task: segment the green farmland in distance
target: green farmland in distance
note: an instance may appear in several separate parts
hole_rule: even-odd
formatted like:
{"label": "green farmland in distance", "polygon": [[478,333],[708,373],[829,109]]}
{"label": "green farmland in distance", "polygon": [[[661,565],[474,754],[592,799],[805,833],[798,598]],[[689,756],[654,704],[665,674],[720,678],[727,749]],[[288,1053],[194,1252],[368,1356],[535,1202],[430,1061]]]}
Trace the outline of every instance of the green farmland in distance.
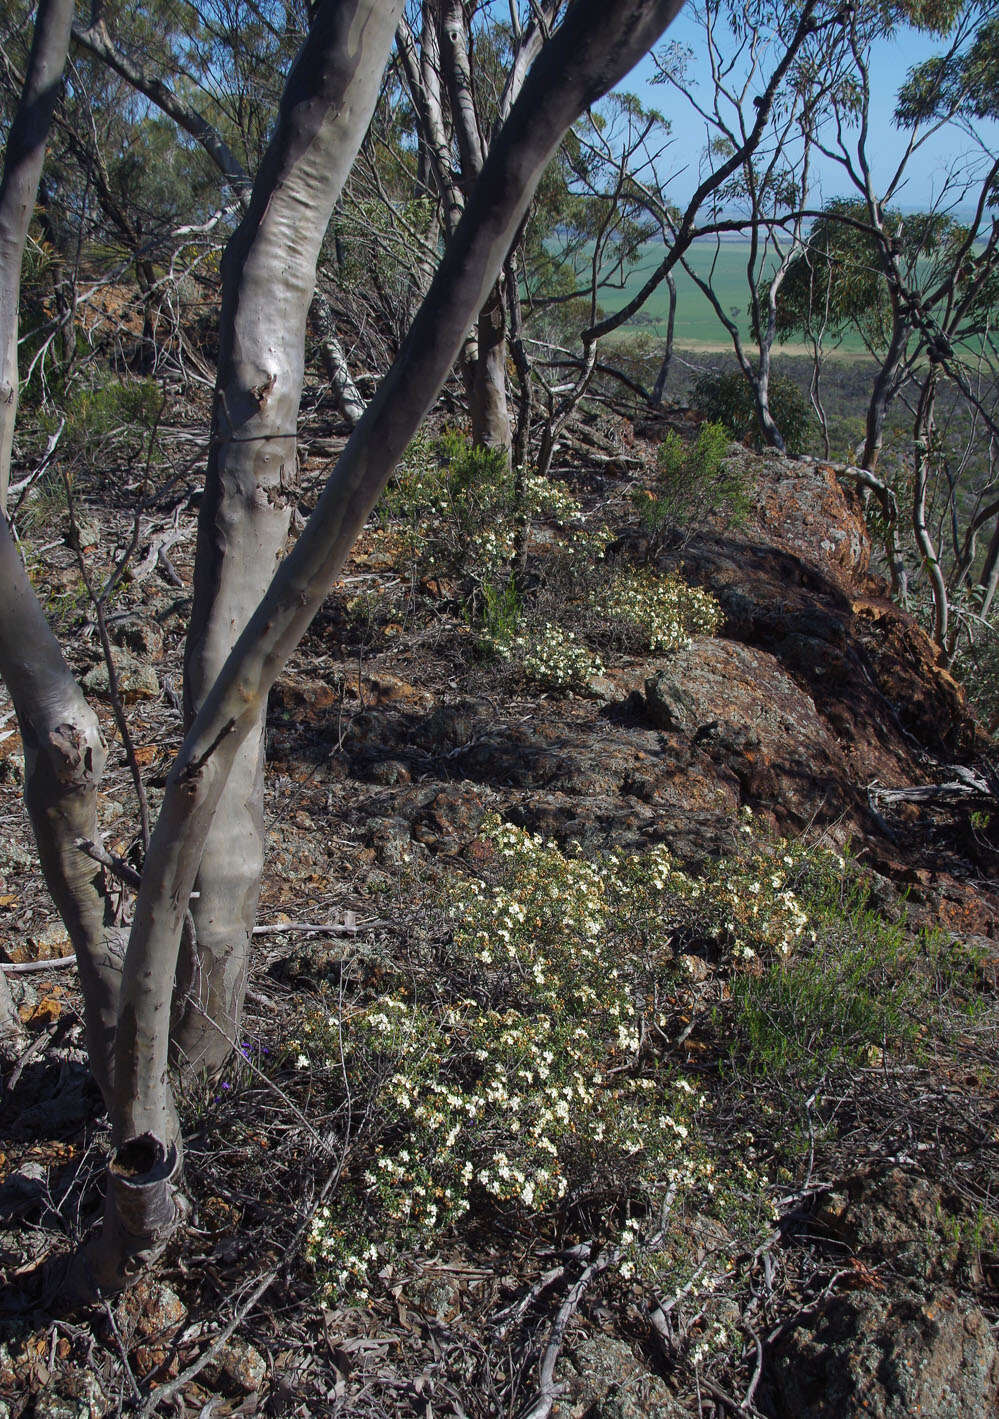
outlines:
{"label": "green farmland in distance", "polygon": [[[705,279],[713,269],[712,283],[724,310],[738,318],[744,339],[750,339],[748,310],[749,292],[746,267],[750,246],[749,241],[733,240],[716,244],[712,242],[695,242],[690,253],[690,265]],[[678,295],[675,339],[679,347],[726,351],[731,349],[728,333],[719,321],[710,303],[682,268],[676,267],[675,274]],[[601,298],[602,308],[608,313],[616,312],[634,296],[662,260],[665,249],[660,242],[649,242],[642,248],[640,262],[632,268],[622,289],[603,291]],[[668,314],[668,292],[664,282],[624,329],[661,338],[665,337]],[[843,354],[858,355],[865,351],[860,337],[850,332],[838,347]],[[831,340],[827,352],[833,353]]]}

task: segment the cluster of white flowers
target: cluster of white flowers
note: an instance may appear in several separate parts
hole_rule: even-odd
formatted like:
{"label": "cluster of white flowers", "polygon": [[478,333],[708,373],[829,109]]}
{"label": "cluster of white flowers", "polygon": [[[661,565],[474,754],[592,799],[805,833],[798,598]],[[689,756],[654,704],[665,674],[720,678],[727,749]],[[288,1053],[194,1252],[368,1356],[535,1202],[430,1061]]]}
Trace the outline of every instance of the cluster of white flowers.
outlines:
{"label": "cluster of white flowers", "polygon": [[[444,901],[455,980],[476,979],[476,998],[454,992],[417,999],[401,988],[384,992],[344,1020],[315,1016],[303,1028],[311,1057],[335,1059],[355,1091],[364,1077],[377,1079],[383,1130],[377,1150],[344,1198],[344,1213],[319,1214],[309,1252],[331,1293],[363,1283],[376,1254],[358,1238],[380,1237],[380,1255],[393,1246],[430,1245],[477,1206],[542,1217],[597,1188],[619,1197],[629,1218],[664,1187],[717,1200],[729,1183],[719,1183],[699,1119],[706,1096],[662,1054],[669,1024],[661,1002],[691,989],[683,971],[684,951],[694,937],[730,971],[760,954],[778,961],[808,923],[792,884],[806,854],[797,845],[754,843],[739,858],[692,877],[661,843],[641,853],[582,854],[491,816],[480,827],[490,881],[455,878]],[[648,1262],[637,1220],[619,1238],[621,1272],[627,1277]],[[749,1188],[759,1181],[742,1158],[730,1168],[732,1188]]]}
{"label": "cluster of white flowers", "polygon": [[696,1368],[700,1367],[709,1355],[722,1350],[729,1342],[729,1332],[725,1325],[717,1321],[712,1323],[698,1342],[692,1349],[690,1355],[690,1363]]}
{"label": "cluster of white flowers", "polygon": [[686,646],[694,635],[714,635],[722,619],[720,607],[714,597],[698,588],[690,586],[677,577],[659,575],[648,570],[622,571],[604,588],[594,595],[593,607],[614,622],[623,623],[627,639],[636,639],[648,651],[671,652]]}
{"label": "cluster of white flowers", "polygon": [[512,560],[515,549],[515,539],[512,526],[501,523],[495,526],[474,531],[469,535],[467,547],[467,558],[479,580],[490,581]]}
{"label": "cluster of white flowers", "polygon": [[599,657],[580,642],[571,632],[553,623],[545,623],[536,630],[493,641],[491,647],[501,658],[518,663],[525,676],[553,689],[568,690],[583,688],[593,678],[602,674],[604,667]]}
{"label": "cluster of white flowers", "polygon": [[528,515],[536,517],[546,516],[556,523],[563,526],[578,519],[581,514],[581,504],[560,481],[540,477],[534,474],[524,474],[522,488],[524,508]]}
{"label": "cluster of white flowers", "polygon": [[425,437],[413,442],[382,503],[382,515],[391,521],[399,549],[408,560],[415,560],[428,572],[458,571],[486,584],[499,575],[514,557],[516,525],[546,519],[560,527],[580,521],[580,504],[562,483],[509,467],[495,451],[476,449],[456,435],[445,436],[439,443]]}
{"label": "cluster of white flowers", "polygon": [[322,1293],[327,1297],[334,1297],[349,1286],[355,1302],[365,1300],[368,1294],[362,1283],[368,1279],[371,1266],[378,1256],[377,1247],[372,1243],[356,1251],[357,1231],[341,1214],[326,1204],[319,1209],[312,1221],[306,1243],[306,1254],[314,1266],[323,1273]]}

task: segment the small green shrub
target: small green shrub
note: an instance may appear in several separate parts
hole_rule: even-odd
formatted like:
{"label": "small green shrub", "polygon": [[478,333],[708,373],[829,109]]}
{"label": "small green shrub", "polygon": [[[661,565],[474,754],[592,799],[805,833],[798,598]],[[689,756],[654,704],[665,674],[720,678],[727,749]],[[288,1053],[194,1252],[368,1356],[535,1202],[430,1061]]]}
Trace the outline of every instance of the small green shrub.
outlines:
{"label": "small green shrub", "polygon": [[49,470],[30,489],[17,511],[18,535],[27,540],[47,538],[52,536],[53,529],[61,526],[68,511],[68,499],[66,486],[61,473]]}
{"label": "small green shrub", "polygon": [[989,623],[978,622],[974,627],[974,639],[962,639],[952,668],[955,675],[964,684],[970,701],[990,732],[995,734],[999,726],[999,626],[994,615]]}
{"label": "small green shrub", "polygon": [[633,497],[642,524],[651,537],[650,557],[657,555],[668,538],[686,540],[712,518],[722,516],[728,525],[738,525],[745,521],[751,506],[752,490],[745,469],[726,461],[731,436],[722,423],[710,422],[703,424],[693,445],[687,445],[675,431],[669,431],[657,452],[657,469],[653,485],[636,490]]}
{"label": "small green shrub", "polygon": [[436,440],[424,437],[413,442],[387,491],[381,507],[383,522],[400,523],[403,547],[421,575],[446,575],[463,577],[479,587],[502,579],[514,556],[518,521],[548,518],[561,526],[579,517],[579,505],[563,485],[528,474],[518,481],[502,450],[473,446],[462,434],[451,432]]}
{"label": "small green shrub", "polygon": [[873,961],[865,946],[840,944],[839,949],[825,949],[783,966],[770,966],[759,979],[740,978],[732,987],[736,1013],[735,1032],[741,1067],[765,1077],[792,1078],[798,1086],[810,1085],[842,1065],[857,1066],[881,1062],[887,1042],[912,1037],[912,1028],[891,993],[887,961]]}
{"label": "small green shrub", "polygon": [[[701,376],[694,385],[690,401],[706,419],[722,423],[737,440],[749,442],[757,450],[763,449],[764,444],[751,387],[741,370],[725,372],[712,372]],[[790,454],[802,453],[807,445],[810,414],[808,403],[793,381],[779,374],[771,374],[769,389],[769,401],[772,417],[780,430]]]}
{"label": "small green shrub", "polygon": [[98,385],[76,387],[69,396],[61,414],[57,411],[46,412],[41,421],[47,432],[54,432],[61,417],[65,417],[64,446],[71,451],[92,451],[94,444],[112,437],[124,440],[131,446],[143,446],[162,411],[163,395],[154,380],[124,379]]}
{"label": "small green shrub", "polygon": [[512,577],[504,586],[498,586],[492,583],[485,583],[482,588],[482,618],[483,640],[485,647],[490,649],[509,644],[516,636],[521,617],[521,600]]}
{"label": "small green shrub", "polygon": [[[911,933],[903,920],[892,922],[873,906],[868,889],[843,858],[813,855],[808,856],[795,885],[815,931],[811,945],[789,962],[773,964],[759,976],[733,981],[732,996],[735,1009],[733,1053],[751,1074],[808,1085],[840,1071],[918,1055],[924,1039],[941,1041],[958,1034],[983,1007],[978,978],[981,958],[972,948],[939,932]],[[838,874],[828,873],[829,864],[843,864]]]}

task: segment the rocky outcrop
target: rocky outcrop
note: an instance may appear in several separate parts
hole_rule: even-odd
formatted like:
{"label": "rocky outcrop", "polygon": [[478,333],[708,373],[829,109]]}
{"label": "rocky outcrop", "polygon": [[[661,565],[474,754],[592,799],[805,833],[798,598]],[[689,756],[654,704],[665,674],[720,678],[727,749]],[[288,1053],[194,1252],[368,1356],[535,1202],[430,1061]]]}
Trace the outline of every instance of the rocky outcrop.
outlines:
{"label": "rocky outcrop", "polygon": [[917,1415],[941,1419],[988,1419],[999,1414],[999,1354],[989,1322],[980,1308],[954,1288],[961,1284],[981,1288],[983,1257],[993,1257],[994,1233],[986,1226],[984,1235],[963,1215],[961,1199],[913,1169],[893,1166],[848,1177],[818,1199],[810,1225],[811,1234],[829,1237],[840,1260],[840,1290],[777,1345],[771,1372],[777,1419],[905,1419]]}
{"label": "rocky outcrop", "polygon": [[860,1291],[832,1299],[813,1330],[797,1332],[782,1348],[775,1371],[776,1412],[780,1419],[914,1419],[990,1419],[999,1413],[999,1355],[987,1320],[979,1309],[961,1300],[949,1289],[927,1295],[892,1291]]}
{"label": "rocky outcrop", "polygon": [[552,1409],[552,1419],[685,1419],[688,1411],[676,1402],[663,1382],[643,1365],[624,1342],[608,1335],[594,1334],[578,1340],[559,1375],[563,1390]]}
{"label": "rocky outcrop", "polygon": [[762,540],[830,573],[835,580],[841,575],[855,580],[869,571],[871,556],[870,541],[859,502],[847,492],[833,464],[809,459],[789,459],[772,450],[758,456],[742,449],[732,451],[730,461],[741,464],[745,480],[754,489],[752,521]]}
{"label": "rocky outcrop", "polygon": [[828,822],[847,811],[856,814],[863,808],[845,755],[810,694],[785,669],[778,658],[766,650],[725,639],[699,639],[672,657],[644,686],[646,714],[656,727],[685,736],[706,758],[720,778],[735,778],[741,803],[770,814],[781,828],[795,829],[810,821]]}

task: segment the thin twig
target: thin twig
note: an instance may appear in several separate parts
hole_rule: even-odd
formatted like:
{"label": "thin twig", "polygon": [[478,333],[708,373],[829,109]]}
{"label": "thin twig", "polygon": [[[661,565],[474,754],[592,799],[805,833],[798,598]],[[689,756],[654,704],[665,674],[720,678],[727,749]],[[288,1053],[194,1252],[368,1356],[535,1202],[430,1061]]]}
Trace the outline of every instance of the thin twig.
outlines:
{"label": "thin twig", "polygon": [[332,1146],[315,1128],[290,1097],[250,1058],[239,1050],[237,1043],[219,1023],[208,1014],[192,996],[188,995],[185,999],[193,1005],[200,1015],[212,1025],[240,1057],[252,1073],[285,1104],[318,1145],[328,1154],[333,1152]]}
{"label": "thin twig", "polygon": [[183,779],[189,780],[197,776],[211,757],[228,735],[232,733],[236,726],[236,721],[230,718],[223,725],[214,739],[203,752],[203,753],[186,765],[181,772]]}
{"label": "thin twig", "polygon": [[108,677],[108,693],[115,722],[120,734],[137,799],[143,848],[147,850],[150,836],[150,823],[148,801],[131,733],[125,713],[120,691],[120,685],[104,613],[105,595],[97,593],[80,541],[75,501],[69,476],[64,468],[62,472],[69,519],[70,541],[85,588],[92,604]]}
{"label": "thin twig", "polygon": [[123,1371],[127,1379],[134,1403],[141,1401],[142,1395],[129,1361],[127,1351],[114,1312],[107,1299],[102,1296],[101,1300],[111,1331],[116,1343]]}
{"label": "thin twig", "polygon": [[499,1312],[495,1318],[495,1332],[498,1339],[502,1340],[519,1321],[530,1307],[545,1290],[565,1275],[566,1267],[565,1262],[569,1260],[588,1260],[592,1250],[592,1242],[586,1242],[572,1248],[565,1255],[565,1261],[544,1272],[532,1286],[516,1301]]}
{"label": "thin twig", "polygon": [[16,1085],[28,1063],[42,1052],[51,1039],[51,1032],[45,1032],[38,1036],[19,1057],[6,1083],[6,1088],[9,1093]]}
{"label": "thin twig", "polygon": [[281,1273],[289,1268],[307,1235],[318,1212],[339,1182],[348,1157],[348,1150],[345,1146],[336,1165],[301,1222],[284,1253],[282,1265],[270,1268],[259,1277],[247,1299],[209,1347],[172,1381],[157,1388],[139,1412],[139,1419],[150,1419],[162,1402],[172,1400],[175,1395],[202,1372],[218,1355],[252,1309]]}
{"label": "thin twig", "polygon": [[105,867],[127,885],[137,890],[141,885],[141,874],[123,859],[107,850],[95,841],[80,838],[75,845],[86,855]]}

